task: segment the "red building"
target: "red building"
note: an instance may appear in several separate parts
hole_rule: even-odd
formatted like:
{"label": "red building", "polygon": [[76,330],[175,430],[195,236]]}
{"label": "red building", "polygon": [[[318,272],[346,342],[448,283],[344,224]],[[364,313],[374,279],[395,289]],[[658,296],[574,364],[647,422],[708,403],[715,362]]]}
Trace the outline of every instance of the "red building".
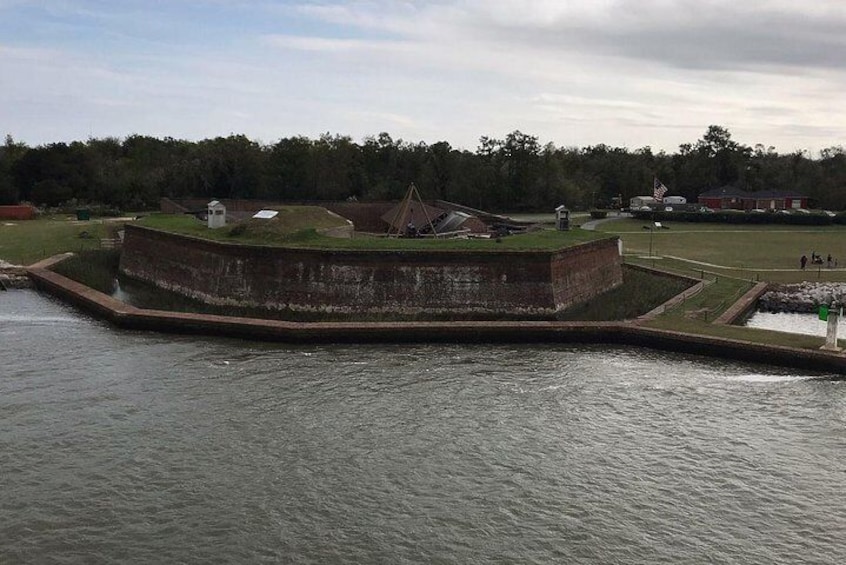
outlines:
{"label": "red building", "polygon": [[34,219],[36,215],[34,207],[30,205],[9,205],[5,206],[0,206],[0,220],[27,220]]}
{"label": "red building", "polygon": [[808,197],[794,192],[762,190],[762,191],[749,192],[730,186],[725,186],[701,193],[698,197],[698,204],[717,210],[722,209],[749,210],[756,209],[771,210],[794,209],[803,209],[808,208]]}

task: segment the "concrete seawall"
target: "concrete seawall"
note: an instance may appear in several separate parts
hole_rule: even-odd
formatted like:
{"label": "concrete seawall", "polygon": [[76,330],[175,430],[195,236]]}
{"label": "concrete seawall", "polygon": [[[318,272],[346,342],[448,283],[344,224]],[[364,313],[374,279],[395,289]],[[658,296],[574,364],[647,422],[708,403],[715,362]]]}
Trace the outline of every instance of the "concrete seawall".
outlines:
{"label": "concrete seawall", "polygon": [[749,362],[755,362],[842,375],[846,375],[846,356],[831,352],[765,345],[744,341],[675,332],[643,327],[628,322],[551,322],[527,321],[505,322],[443,322],[339,323],[335,322],[303,323],[137,309],[49,270],[46,262],[28,268],[28,273],[38,289],[59,297],[121,328],[295,343],[351,343],[443,342],[456,343],[590,343],[627,345]]}

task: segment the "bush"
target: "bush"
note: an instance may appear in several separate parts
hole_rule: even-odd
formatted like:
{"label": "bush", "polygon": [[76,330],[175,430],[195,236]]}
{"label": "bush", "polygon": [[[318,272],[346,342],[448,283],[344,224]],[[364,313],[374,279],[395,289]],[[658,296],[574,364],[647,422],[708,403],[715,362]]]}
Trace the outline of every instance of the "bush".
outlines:
{"label": "bush", "polygon": [[[644,221],[660,221],[699,222],[737,224],[751,224],[812,225],[817,226],[836,224],[839,217],[833,218],[823,213],[813,213],[803,214],[799,213],[761,212],[746,212],[734,210],[723,210],[711,212],[665,211],[658,210],[654,211],[632,211],[632,218]],[[846,223],[845,216],[841,222]]]}
{"label": "bush", "polygon": [[605,210],[591,210],[590,213],[591,218],[596,219],[603,219],[607,217],[608,212]]}

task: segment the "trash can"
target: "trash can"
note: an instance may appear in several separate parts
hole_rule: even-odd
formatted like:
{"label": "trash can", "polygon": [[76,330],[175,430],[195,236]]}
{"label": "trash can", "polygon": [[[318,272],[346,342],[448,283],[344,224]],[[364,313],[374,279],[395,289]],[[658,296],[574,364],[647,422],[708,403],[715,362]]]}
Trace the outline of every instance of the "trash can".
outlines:
{"label": "trash can", "polygon": [[77,209],[76,212],[76,216],[77,220],[84,221],[86,221],[90,220],[90,210],[88,209]]}

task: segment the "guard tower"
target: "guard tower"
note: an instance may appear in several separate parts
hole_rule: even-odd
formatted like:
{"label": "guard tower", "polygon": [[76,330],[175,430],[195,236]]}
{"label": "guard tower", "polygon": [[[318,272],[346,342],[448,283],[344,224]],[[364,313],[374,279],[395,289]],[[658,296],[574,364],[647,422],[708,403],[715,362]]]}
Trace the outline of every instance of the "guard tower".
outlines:
{"label": "guard tower", "polygon": [[207,214],[208,221],[207,226],[212,229],[217,228],[224,227],[226,223],[226,209],[224,205],[216,200],[209,202],[207,206],[208,207]]}
{"label": "guard tower", "polygon": [[555,209],[556,215],[556,224],[557,230],[562,231],[568,231],[570,228],[570,212],[564,205],[560,205]]}

